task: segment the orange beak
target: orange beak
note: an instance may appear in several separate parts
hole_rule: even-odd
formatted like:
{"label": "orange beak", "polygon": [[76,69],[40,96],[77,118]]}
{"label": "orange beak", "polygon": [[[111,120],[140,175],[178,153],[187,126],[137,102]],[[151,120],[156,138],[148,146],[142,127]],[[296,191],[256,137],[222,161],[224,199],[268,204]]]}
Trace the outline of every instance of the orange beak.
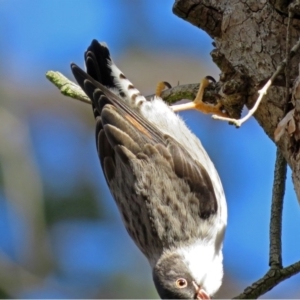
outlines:
{"label": "orange beak", "polygon": [[206,291],[201,288],[193,281],[194,282],[192,282],[195,288],[196,292],[195,299],[211,299],[209,295],[206,292]]}

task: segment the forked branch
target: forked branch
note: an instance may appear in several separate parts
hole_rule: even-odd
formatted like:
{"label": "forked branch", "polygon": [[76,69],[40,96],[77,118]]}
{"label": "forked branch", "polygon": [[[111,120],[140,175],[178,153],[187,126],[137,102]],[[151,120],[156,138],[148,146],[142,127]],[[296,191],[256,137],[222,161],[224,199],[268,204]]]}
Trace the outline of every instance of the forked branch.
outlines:
{"label": "forked branch", "polygon": [[264,294],[283,281],[300,272],[300,261],[286,267],[282,268],[282,248],[281,237],[282,217],[283,203],[287,166],[286,161],[278,148],[277,151],[275,166],[273,188],[272,202],[270,226],[270,239],[269,262],[270,268],[264,276],[245,289],[242,293],[233,299],[254,299]]}

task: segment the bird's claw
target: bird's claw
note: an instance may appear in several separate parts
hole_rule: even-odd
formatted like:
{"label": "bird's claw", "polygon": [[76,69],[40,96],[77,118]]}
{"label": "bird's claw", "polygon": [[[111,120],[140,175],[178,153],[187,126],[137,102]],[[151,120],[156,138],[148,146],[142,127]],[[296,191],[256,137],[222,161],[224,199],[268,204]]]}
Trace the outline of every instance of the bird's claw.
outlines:
{"label": "bird's claw", "polygon": [[203,97],[205,88],[210,84],[209,80],[214,81],[215,83],[215,81],[211,76],[207,76],[201,80],[199,89],[195,99],[191,102],[186,103],[182,104],[173,105],[171,106],[173,110],[175,112],[187,110],[194,109],[198,110],[206,114],[213,114],[225,117],[228,117],[228,113],[224,112],[222,103],[219,101],[215,104],[207,103],[203,102]]}

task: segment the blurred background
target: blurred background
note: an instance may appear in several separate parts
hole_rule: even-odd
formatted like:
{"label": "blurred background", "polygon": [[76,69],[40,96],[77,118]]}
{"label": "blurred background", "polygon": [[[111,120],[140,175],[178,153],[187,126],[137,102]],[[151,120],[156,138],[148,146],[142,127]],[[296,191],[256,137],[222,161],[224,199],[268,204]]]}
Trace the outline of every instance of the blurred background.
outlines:
{"label": "blurred background", "polygon": [[[219,71],[213,63],[209,54],[212,49],[212,41],[207,34],[172,14],[173,0],[42,0],[0,0],[0,227],[0,296],[6,298],[157,298],[148,263],[127,235],[120,220],[116,206],[105,183],[96,153],[94,137],[94,120],[90,106],[60,95],[59,91],[44,77],[47,70],[59,71],[72,79],[69,65],[73,61],[83,67],[83,54],[92,39],[106,41],[116,64],[145,95],[152,94],[158,81],[165,80],[173,85],[198,82],[204,75],[211,75],[218,79]],[[275,147],[253,118],[239,129],[196,112],[186,112],[181,114],[192,130],[199,136],[219,171],[228,201],[229,217],[224,247],[225,276],[223,285],[216,297],[225,298],[235,296],[247,286],[262,276],[268,270],[268,232],[275,151]],[[290,171],[287,180],[283,228],[283,259],[285,266],[300,259],[300,210],[291,182]],[[263,298],[300,298],[298,274],[267,293]]]}

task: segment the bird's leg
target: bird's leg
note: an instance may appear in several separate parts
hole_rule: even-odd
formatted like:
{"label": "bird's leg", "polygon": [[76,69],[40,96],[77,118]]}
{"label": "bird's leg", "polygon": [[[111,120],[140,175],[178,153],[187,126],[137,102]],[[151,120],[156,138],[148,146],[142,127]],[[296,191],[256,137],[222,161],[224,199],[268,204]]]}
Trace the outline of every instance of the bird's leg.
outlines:
{"label": "bird's leg", "polygon": [[186,110],[195,109],[207,114],[214,114],[225,117],[229,117],[226,113],[222,111],[222,105],[219,101],[218,103],[214,105],[209,103],[204,103],[203,101],[203,97],[205,88],[209,85],[209,77],[206,77],[201,80],[200,85],[198,92],[194,101],[182,104],[172,105],[172,109],[176,112]]}
{"label": "bird's leg", "polygon": [[156,87],[156,91],[155,95],[158,97],[162,97],[161,96],[162,91],[166,88],[172,88],[172,87],[168,82],[162,81],[158,83]]}

